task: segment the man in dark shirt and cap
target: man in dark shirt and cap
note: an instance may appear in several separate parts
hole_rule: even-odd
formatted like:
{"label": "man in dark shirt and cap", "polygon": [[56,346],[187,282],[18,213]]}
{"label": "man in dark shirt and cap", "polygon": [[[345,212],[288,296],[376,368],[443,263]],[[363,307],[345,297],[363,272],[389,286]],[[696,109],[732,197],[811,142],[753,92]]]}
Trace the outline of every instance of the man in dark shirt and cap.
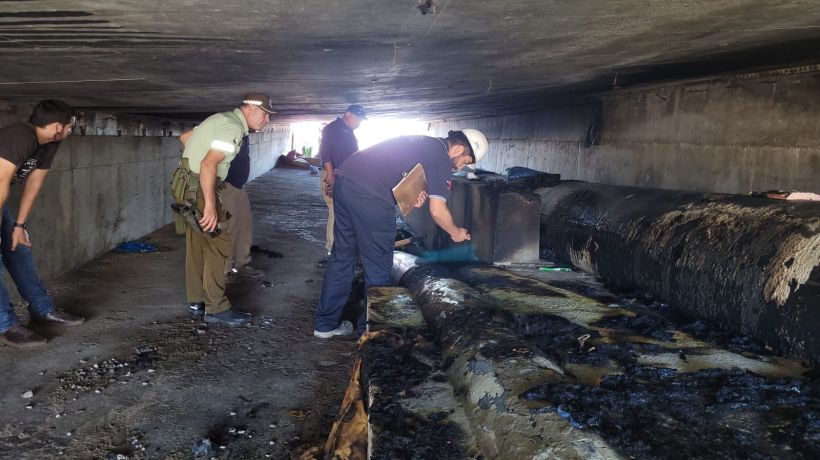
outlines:
{"label": "man in dark shirt and cap", "polygon": [[363,120],[367,119],[365,110],[359,105],[354,104],[349,106],[343,115],[327,125],[323,129],[319,153],[323,166],[320,176],[320,182],[322,187],[324,199],[328,208],[328,216],[326,228],[326,250],[329,255],[333,245],[334,211],[331,191],[335,180],[335,172],[349,156],[358,150],[358,143],[353,131],[358,128]]}
{"label": "man in dark shirt and cap", "polygon": [[[36,321],[49,321],[71,326],[83,323],[84,319],[55,309],[53,300],[46,290],[36,270],[27,229],[27,221],[38,193],[50,168],[60,142],[71,133],[75,120],[72,108],[66,103],[56,100],[44,100],[36,106],[28,123],[14,123],[0,130],[0,206],[2,210],[2,222],[0,226],[0,247],[2,251],[2,260],[23,299],[28,302],[31,318]],[[29,347],[45,345],[46,339],[20,324],[9,299],[8,293],[0,278],[0,341],[16,347]],[[25,181],[16,220],[6,203],[11,183]]]}
{"label": "man in dark shirt and cap", "polygon": [[[388,140],[357,152],[348,158],[337,172],[333,188],[335,213],[334,246],[328,261],[315,321],[314,337],[325,338],[350,334],[353,330],[352,322],[340,320],[349,295],[357,259],[361,258],[365,279],[365,293],[370,286],[389,285],[392,280],[391,274],[396,228],[393,188],[419,163],[423,166],[427,182],[427,190],[420,193],[416,207],[421,207],[429,196],[429,212],[438,226],[448,233],[454,242],[470,240],[469,230],[456,226],[446,203],[450,193],[450,182],[453,170],[458,170],[483,158],[488,149],[487,140],[481,132],[473,129],[466,129],[459,131],[450,131],[447,138],[420,136],[403,136]],[[359,331],[364,329],[363,316],[358,323]]]}
{"label": "man in dark shirt and cap", "polygon": [[231,163],[222,191],[223,207],[233,216],[228,221],[228,231],[231,235],[231,249],[227,259],[225,268],[226,282],[230,283],[238,281],[237,277],[242,276],[252,278],[257,278],[263,275],[262,271],[250,265],[251,259],[251,247],[253,235],[253,216],[248,195],[244,187],[248,180],[250,173],[250,136],[245,136],[238,154]]}

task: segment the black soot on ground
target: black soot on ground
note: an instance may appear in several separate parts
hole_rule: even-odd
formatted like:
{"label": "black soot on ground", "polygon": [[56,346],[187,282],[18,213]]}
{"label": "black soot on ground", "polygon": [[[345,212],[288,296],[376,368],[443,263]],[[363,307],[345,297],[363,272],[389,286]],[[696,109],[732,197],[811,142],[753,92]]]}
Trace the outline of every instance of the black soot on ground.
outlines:
{"label": "black soot on ground", "polygon": [[[678,458],[750,458],[755,459],[820,458],[820,395],[817,377],[789,378],[768,378],[736,368],[721,369],[715,368],[686,373],[673,369],[640,365],[637,360],[639,355],[651,355],[664,352],[658,344],[629,341],[628,337],[641,336],[664,342],[674,341],[671,330],[682,331],[736,353],[751,357],[766,352],[765,347],[750,340],[710,328],[701,322],[686,323],[672,313],[667,305],[657,302],[647,305],[629,298],[625,307],[637,313],[635,317],[621,316],[608,318],[593,325],[595,329],[583,327],[556,316],[511,316],[510,320],[518,330],[547,355],[562,365],[573,364],[604,367],[619,370],[613,375],[603,375],[597,385],[578,383],[558,383],[539,385],[523,393],[520,397],[534,403],[533,413],[555,412],[579,429],[594,431],[622,453],[635,459]],[[597,341],[600,330],[607,330],[608,340]],[[680,360],[687,357],[681,352]]]}
{"label": "black soot on ground", "polygon": [[[410,342],[397,335],[385,334],[371,340],[363,347],[364,380],[378,387],[382,396],[375,399],[369,410],[369,418],[379,429],[374,435],[373,444],[379,447],[373,454],[372,459],[391,459],[470,458],[470,454],[462,449],[466,435],[458,425],[448,419],[450,414],[446,411],[434,413],[425,418],[404,409],[400,402],[388,396],[393,395],[403,398],[419,397],[413,389],[426,380],[441,381],[445,379],[441,371],[438,352],[430,337]],[[422,361],[436,363],[434,368]]]}

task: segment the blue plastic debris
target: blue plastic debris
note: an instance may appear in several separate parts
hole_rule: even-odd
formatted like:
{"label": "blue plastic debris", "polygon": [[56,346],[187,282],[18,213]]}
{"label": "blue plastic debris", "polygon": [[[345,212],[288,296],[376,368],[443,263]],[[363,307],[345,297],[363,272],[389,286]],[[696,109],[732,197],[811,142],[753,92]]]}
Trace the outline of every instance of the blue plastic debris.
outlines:
{"label": "blue plastic debris", "polygon": [[556,410],[557,414],[561,417],[567,419],[571,418],[571,416],[570,412],[566,410],[566,409],[563,405],[559,405]]}
{"label": "blue plastic debris", "polygon": [[213,448],[212,444],[210,440],[206,438],[207,439],[201,439],[195,442],[194,446],[192,448],[192,455],[195,457],[200,457],[209,455],[212,452]]}
{"label": "blue plastic debris", "polygon": [[531,177],[535,177],[540,176],[547,173],[540,171],[524,167],[516,166],[507,169],[507,176],[508,180],[513,180]]}
{"label": "blue plastic debris", "polygon": [[116,247],[116,252],[121,253],[148,253],[157,252],[156,246],[138,241],[129,241],[123,243]]}

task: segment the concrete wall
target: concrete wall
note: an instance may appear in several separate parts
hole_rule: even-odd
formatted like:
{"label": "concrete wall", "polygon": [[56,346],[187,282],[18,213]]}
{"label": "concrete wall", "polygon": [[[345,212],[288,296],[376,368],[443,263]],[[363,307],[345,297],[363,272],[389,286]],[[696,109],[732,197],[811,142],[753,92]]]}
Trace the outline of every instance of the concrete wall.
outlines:
{"label": "concrete wall", "polygon": [[250,180],[251,180],[271,170],[274,166],[279,156],[287,153],[290,149],[291,130],[289,124],[269,124],[259,133],[250,134],[250,149],[251,163]]}
{"label": "concrete wall", "polygon": [[[83,263],[125,241],[142,237],[171,221],[170,197],[167,191],[171,172],[177,163],[180,153],[178,139],[170,137],[142,137],[74,136],[63,142],[29,219],[29,230],[40,275],[46,279]],[[16,212],[22,185],[14,185],[7,204]]]}
{"label": "concrete wall", "polygon": [[[84,114],[78,125],[84,128],[85,135],[79,130],[63,142],[30,217],[29,230],[40,276],[46,279],[78,266],[125,241],[137,239],[173,221],[169,189],[170,177],[181,154],[181,145],[176,137],[179,132],[192,127],[192,123],[149,119],[125,118],[121,120],[108,114]],[[289,124],[270,124],[259,133],[251,135],[251,180],[271,169],[279,155],[285,152],[290,138]],[[0,104],[0,126],[24,117],[31,109]],[[11,188],[8,204],[16,214],[22,185],[16,185]]]}
{"label": "concrete wall", "polygon": [[[820,98],[820,74],[792,70],[740,76],[704,82],[680,84],[616,92],[601,99],[600,103],[523,114],[434,123],[431,131],[442,136],[447,130],[471,127],[483,130],[490,140],[490,154],[478,166],[501,173],[510,166],[524,166],[552,173],[559,173],[564,178],[611,184],[698,191],[747,194],[750,190],[787,189],[820,192],[820,107],[814,102]],[[585,147],[585,139],[591,128],[599,133],[597,146]]]}

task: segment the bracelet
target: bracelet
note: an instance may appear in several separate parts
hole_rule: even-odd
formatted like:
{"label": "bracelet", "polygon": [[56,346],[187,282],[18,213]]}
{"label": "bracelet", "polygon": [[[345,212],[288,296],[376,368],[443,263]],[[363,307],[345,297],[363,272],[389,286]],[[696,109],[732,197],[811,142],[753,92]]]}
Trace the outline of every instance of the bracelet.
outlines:
{"label": "bracelet", "polygon": [[27,229],[27,222],[20,223],[16,222],[15,222],[13,226],[15,227],[24,228],[22,229]]}

